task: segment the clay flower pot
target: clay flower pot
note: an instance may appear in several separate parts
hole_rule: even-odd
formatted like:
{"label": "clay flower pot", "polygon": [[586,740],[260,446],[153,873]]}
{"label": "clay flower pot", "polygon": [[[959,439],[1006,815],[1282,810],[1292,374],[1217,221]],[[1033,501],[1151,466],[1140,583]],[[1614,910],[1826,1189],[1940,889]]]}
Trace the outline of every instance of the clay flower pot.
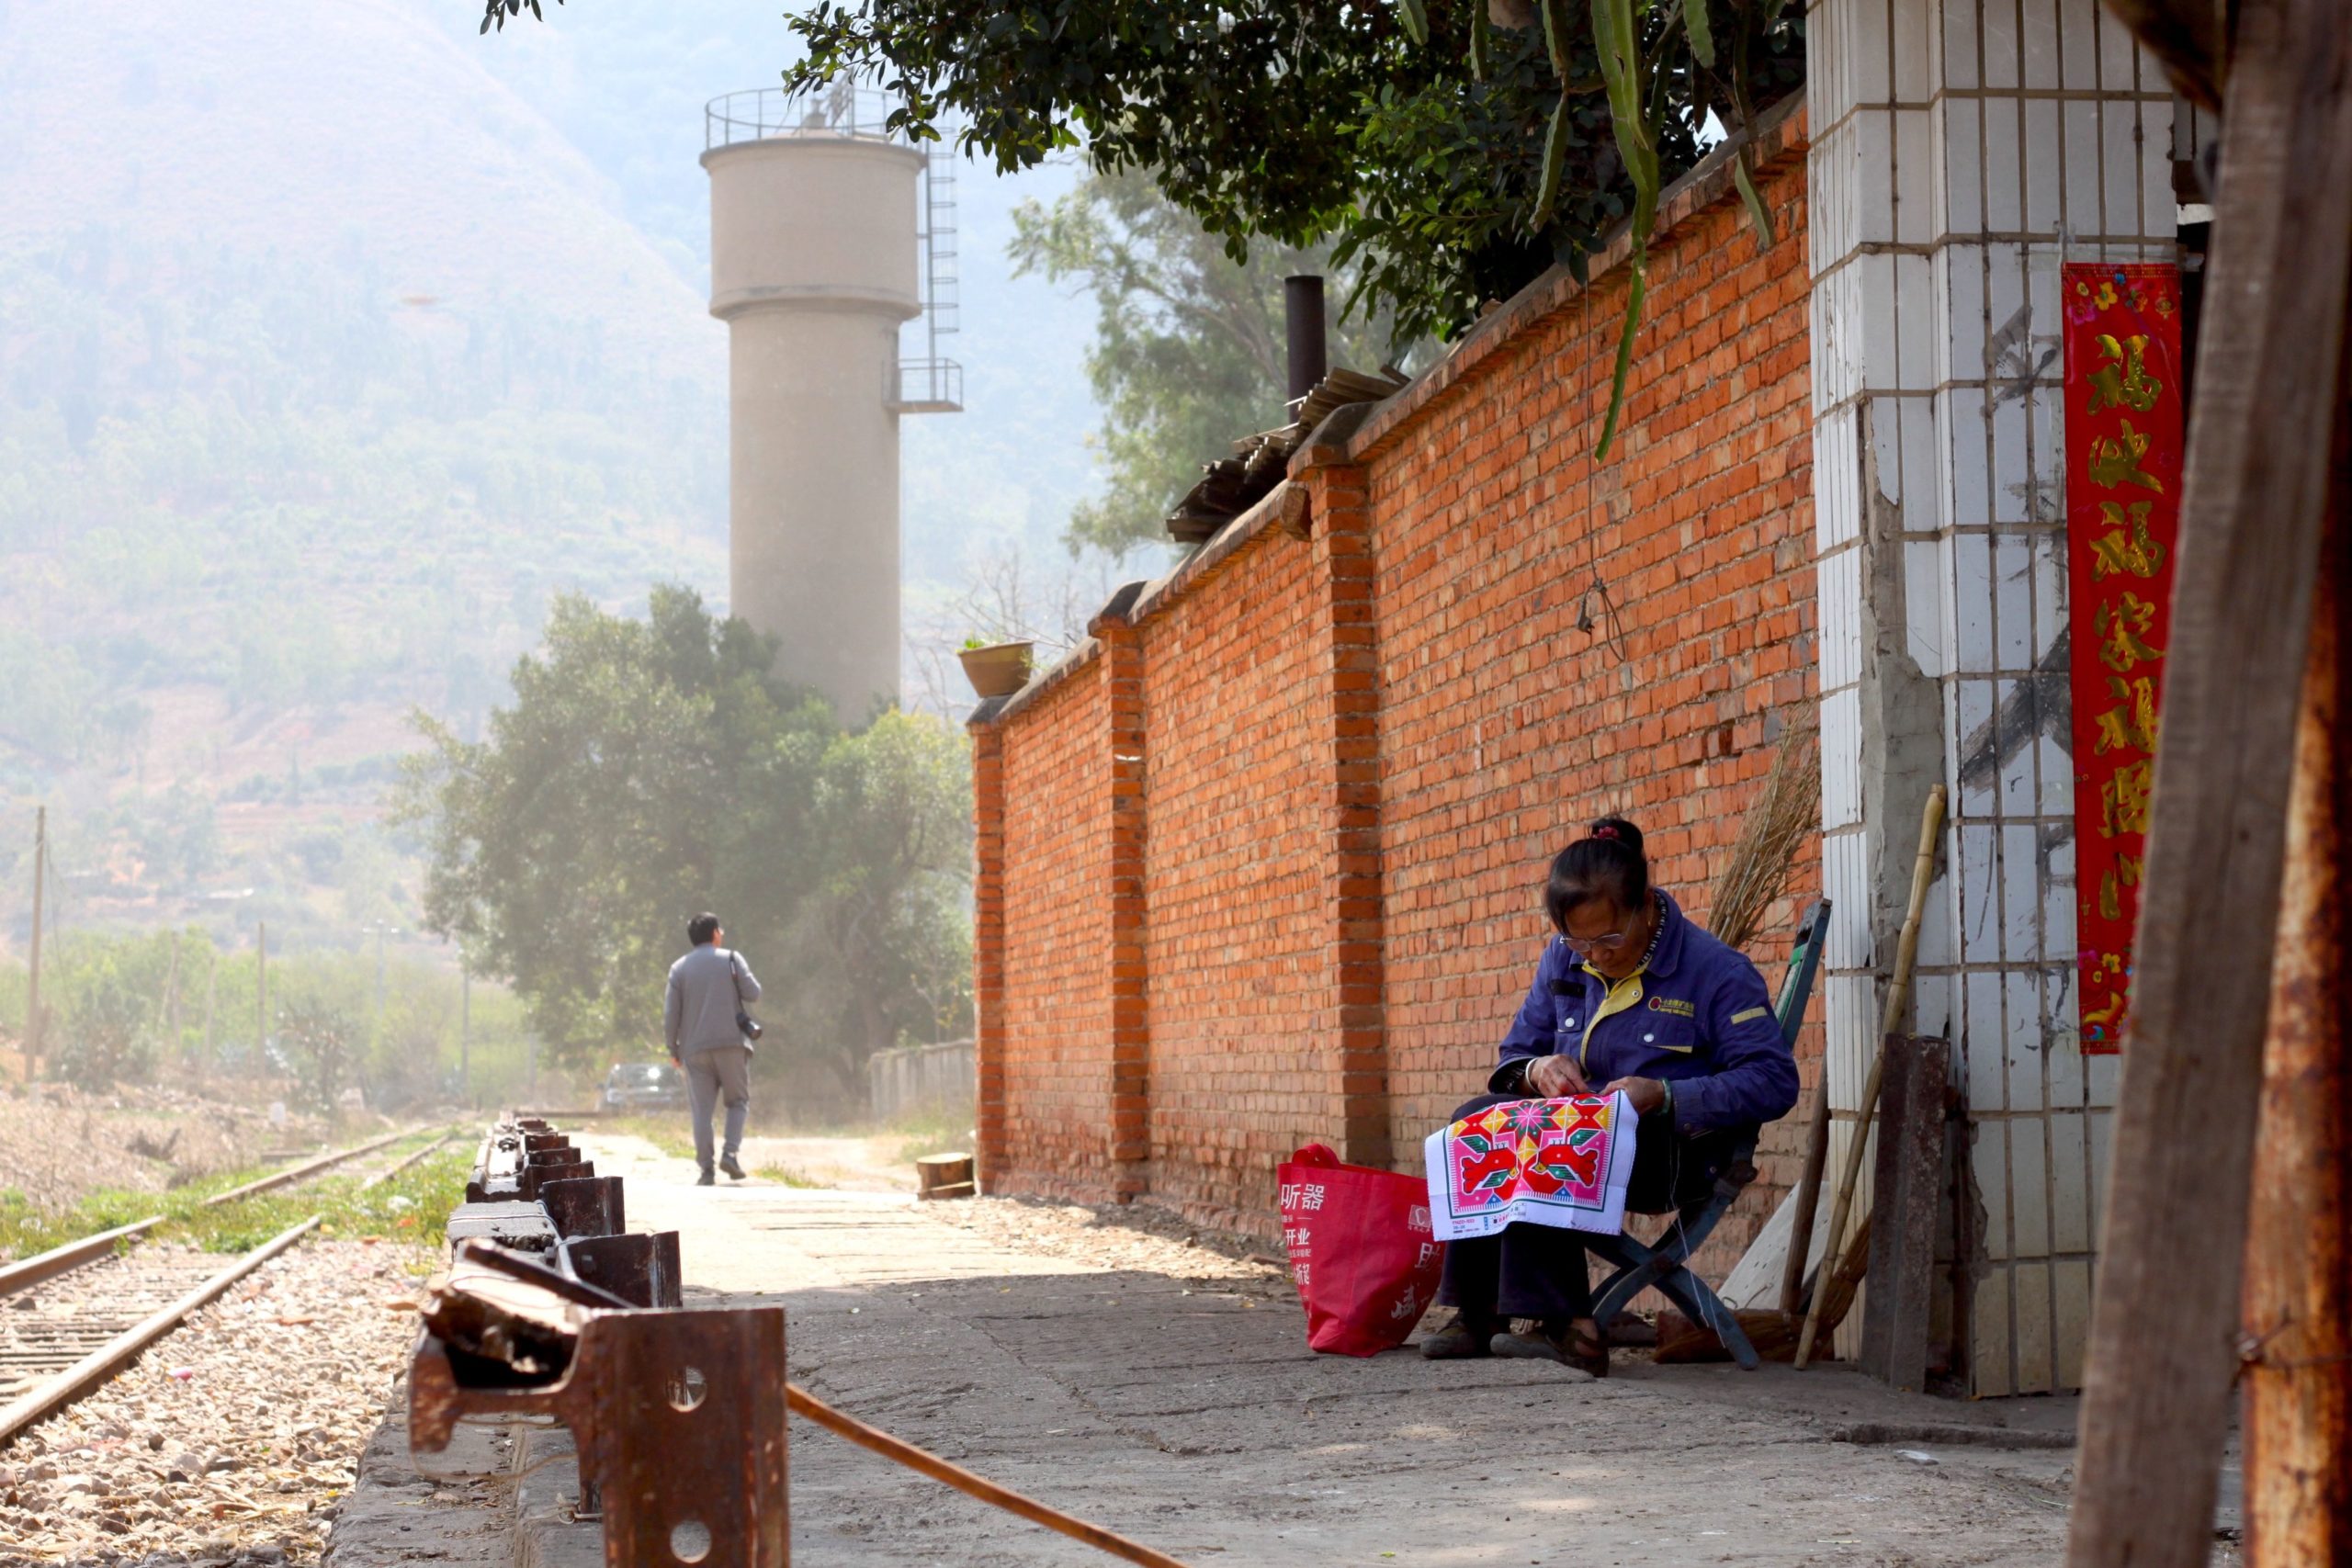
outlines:
{"label": "clay flower pot", "polygon": [[1020,691],[1027,682],[1031,673],[1034,644],[1026,641],[1004,643],[960,650],[958,658],[976,694],[983,699],[1009,696]]}

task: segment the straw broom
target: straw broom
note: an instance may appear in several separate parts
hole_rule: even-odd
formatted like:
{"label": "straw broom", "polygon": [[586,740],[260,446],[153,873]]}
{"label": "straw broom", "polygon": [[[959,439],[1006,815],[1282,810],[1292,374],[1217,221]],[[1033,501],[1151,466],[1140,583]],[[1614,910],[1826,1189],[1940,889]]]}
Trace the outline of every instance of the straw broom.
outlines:
{"label": "straw broom", "polygon": [[1760,794],[1749,809],[1731,857],[1713,893],[1708,925],[1713,935],[1734,949],[1743,949],[1758,932],[1772,904],[1782,893],[1792,859],[1805,840],[1818,830],[1821,773],[1816,722],[1810,704],[1787,727]]}

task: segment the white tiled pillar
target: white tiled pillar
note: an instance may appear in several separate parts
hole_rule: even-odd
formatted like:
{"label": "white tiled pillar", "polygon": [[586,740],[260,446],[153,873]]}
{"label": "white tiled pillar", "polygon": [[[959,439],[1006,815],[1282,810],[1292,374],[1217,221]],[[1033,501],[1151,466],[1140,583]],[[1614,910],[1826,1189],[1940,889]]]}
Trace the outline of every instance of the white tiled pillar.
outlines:
{"label": "white tiled pillar", "polygon": [[[1851,1113],[1868,1068],[1929,786],[1944,782],[1952,805],[1915,980],[1917,1032],[1951,1037],[1968,1106],[1971,1172],[1982,1213],[1968,1312],[1970,1381],[1980,1394],[2078,1386],[2115,1061],[2080,1054],[2074,983],[2075,930],[2058,285],[2061,260],[2172,259],[2172,101],[2161,73],[2093,0],[1814,0],[1808,10],[1810,204],[1826,890],[1836,905],[1826,985],[1832,1106]],[[1839,1335],[1841,1354],[1859,1344],[1859,1314]]]}

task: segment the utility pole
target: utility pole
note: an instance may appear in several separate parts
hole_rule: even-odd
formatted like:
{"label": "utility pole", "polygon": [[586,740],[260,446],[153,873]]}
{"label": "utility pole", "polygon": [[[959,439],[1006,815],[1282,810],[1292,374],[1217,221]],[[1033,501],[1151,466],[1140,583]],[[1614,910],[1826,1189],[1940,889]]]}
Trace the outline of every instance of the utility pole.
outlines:
{"label": "utility pole", "polygon": [[199,1074],[209,1071],[217,1063],[215,1025],[220,955],[208,936],[208,951],[209,954],[203,1028],[203,1043]]}
{"label": "utility pole", "polygon": [[175,1059],[185,1055],[185,1045],[182,1038],[179,1001],[179,964],[182,934],[175,929],[171,934],[164,1000],[164,1022],[170,1044],[170,1055]]}
{"label": "utility pole", "polygon": [[28,1082],[38,1077],[43,1030],[40,988],[47,855],[46,807],[37,807],[35,857],[35,874],[29,958],[27,1020],[25,1038],[26,1076]]}
{"label": "utility pole", "polygon": [[467,1104],[471,1105],[469,1075],[470,1007],[470,967],[461,960],[460,1067],[460,1098]]}
{"label": "utility pole", "polygon": [[268,1065],[266,1052],[267,1032],[266,929],[265,920],[257,923],[257,1017],[258,1037],[254,1073],[257,1077],[266,1072]]}

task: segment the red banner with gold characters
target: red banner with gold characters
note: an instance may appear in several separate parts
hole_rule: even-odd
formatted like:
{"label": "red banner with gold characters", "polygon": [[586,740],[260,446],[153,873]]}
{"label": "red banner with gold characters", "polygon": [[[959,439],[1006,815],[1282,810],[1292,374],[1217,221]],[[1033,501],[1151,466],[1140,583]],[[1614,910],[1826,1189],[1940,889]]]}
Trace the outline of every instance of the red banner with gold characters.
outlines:
{"label": "red banner with gold characters", "polygon": [[2183,467],[2184,425],[2179,272],[2170,264],[2069,263],[2062,273],[2066,506],[2069,560],[2081,1043],[2086,1054],[2116,1053],[2123,1040],[2169,625]]}

